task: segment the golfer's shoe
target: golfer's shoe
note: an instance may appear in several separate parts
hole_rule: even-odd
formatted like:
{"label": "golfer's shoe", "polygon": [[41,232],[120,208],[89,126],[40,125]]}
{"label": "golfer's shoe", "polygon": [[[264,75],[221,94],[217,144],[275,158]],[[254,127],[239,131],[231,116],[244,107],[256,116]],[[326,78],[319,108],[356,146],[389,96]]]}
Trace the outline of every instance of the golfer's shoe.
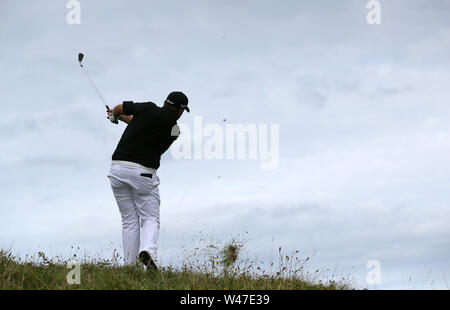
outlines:
{"label": "golfer's shoe", "polygon": [[152,270],[157,271],[158,269],[156,262],[148,251],[141,251],[139,254],[139,259],[141,263],[145,266],[147,270]]}

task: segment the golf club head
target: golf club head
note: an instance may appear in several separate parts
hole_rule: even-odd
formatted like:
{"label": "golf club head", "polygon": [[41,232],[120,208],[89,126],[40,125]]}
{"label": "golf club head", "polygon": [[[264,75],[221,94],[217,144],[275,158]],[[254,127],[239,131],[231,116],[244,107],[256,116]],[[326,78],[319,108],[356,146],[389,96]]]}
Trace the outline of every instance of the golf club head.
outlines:
{"label": "golf club head", "polygon": [[78,60],[81,66],[82,66],[82,61],[84,57],[84,54],[80,53],[78,55]]}

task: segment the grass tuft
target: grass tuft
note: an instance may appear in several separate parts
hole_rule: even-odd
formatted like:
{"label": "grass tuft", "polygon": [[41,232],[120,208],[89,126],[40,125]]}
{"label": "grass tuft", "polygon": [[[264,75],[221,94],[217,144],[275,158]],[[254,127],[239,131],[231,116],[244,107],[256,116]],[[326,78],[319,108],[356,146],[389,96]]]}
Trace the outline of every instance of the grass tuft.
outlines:
{"label": "grass tuft", "polygon": [[221,262],[225,268],[229,268],[237,262],[239,253],[242,246],[243,245],[239,244],[234,240],[230,243],[225,245],[221,252]]}

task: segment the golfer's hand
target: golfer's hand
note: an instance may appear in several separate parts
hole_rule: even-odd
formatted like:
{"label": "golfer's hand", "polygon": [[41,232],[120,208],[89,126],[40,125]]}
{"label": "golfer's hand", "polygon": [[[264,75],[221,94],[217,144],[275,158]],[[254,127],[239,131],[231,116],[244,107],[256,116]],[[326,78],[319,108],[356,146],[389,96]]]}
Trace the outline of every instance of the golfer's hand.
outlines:
{"label": "golfer's hand", "polygon": [[118,118],[115,117],[112,110],[108,109],[107,110],[107,115],[108,115],[107,117],[112,123],[117,124],[118,124]]}

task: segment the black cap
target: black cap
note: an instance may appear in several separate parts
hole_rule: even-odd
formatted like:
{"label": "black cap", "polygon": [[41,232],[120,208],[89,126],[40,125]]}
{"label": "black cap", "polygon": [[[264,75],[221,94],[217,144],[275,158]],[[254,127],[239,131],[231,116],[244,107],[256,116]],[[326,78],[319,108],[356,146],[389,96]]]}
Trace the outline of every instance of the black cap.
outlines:
{"label": "black cap", "polygon": [[165,102],[180,109],[184,109],[188,112],[190,112],[189,108],[188,107],[188,100],[187,96],[183,93],[178,91],[174,91],[169,94]]}

